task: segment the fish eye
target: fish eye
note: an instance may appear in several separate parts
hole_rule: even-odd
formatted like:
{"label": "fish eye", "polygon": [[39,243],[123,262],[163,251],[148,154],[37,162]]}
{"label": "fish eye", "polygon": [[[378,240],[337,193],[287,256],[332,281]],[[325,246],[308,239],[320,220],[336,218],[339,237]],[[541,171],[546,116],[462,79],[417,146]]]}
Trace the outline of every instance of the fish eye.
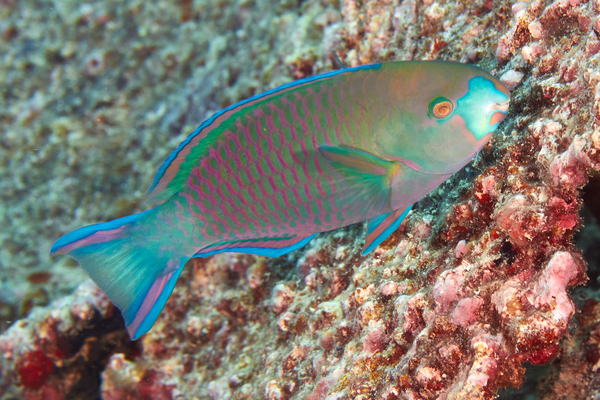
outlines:
{"label": "fish eye", "polygon": [[452,102],[448,99],[444,97],[435,97],[430,103],[428,109],[430,116],[431,116],[437,119],[443,119],[449,116],[453,112],[454,106]]}

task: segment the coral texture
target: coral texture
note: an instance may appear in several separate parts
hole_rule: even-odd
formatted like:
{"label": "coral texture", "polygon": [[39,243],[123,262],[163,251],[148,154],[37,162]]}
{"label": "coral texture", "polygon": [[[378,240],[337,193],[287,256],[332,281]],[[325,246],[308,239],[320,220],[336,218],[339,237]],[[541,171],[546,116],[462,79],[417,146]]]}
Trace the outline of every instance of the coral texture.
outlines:
{"label": "coral texture", "polygon": [[[567,335],[576,308],[568,288],[587,282],[585,262],[570,241],[579,224],[580,190],[592,169],[600,170],[600,54],[600,0],[527,1],[377,0],[332,2],[307,0],[299,6],[294,2],[178,2],[179,9],[165,3],[105,2],[79,7],[62,0],[53,15],[57,24],[73,22],[45,52],[29,49],[43,59],[10,69],[11,99],[23,113],[2,115],[8,128],[0,151],[10,153],[0,168],[15,170],[4,217],[28,225],[17,194],[34,180],[47,200],[31,206],[46,228],[40,243],[92,220],[107,219],[138,208],[142,183],[149,183],[151,169],[187,131],[213,110],[286,80],[328,70],[333,50],[348,65],[399,59],[441,59],[477,63],[500,77],[512,91],[511,112],[492,141],[474,162],[418,203],[401,227],[367,258],[359,255],[364,239],[362,225],[320,235],[305,248],[275,260],[240,254],[223,254],[190,262],[155,327],[134,346],[109,336],[125,334],[104,298],[87,284],[73,296],[44,309],[38,309],[0,336],[4,358],[0,393],[25,394],[33,399],[78,391],[73,385],[92,378],[71,376],[63,358],[88,360],[83,347],[73,345],[68,356],[55,353],[60,343],[74,341],[86,327],[110,325],[88,336],[115,344],[101,357],[89,358],[89,364],[102,369],[101,397],[108,399],[418,399],[493,399],[499,388],[521,386],[526,363],[542,364],[570,350],[559,342]],[[2,44],[12,58],[27,50],[28,34],[22,25],[42,16],[32,11],[21,19],[2,21]],[[585,338],[589,356],[563,357],[565,370],[596,372],[597,333]],[[15,247],[3,245],[3,274],[17,273],[18,246],[35,249],[25,233],[14,232]],[[592,302],[584,310],[583,333],[597,332],[597,306]],[[557,375],[557,380],[543,388],[550,398],[559,398],[571,374]],[[38,69],[35,86],[16,91],[28,68]],[[77,316],[72,307],[83,296],[96,317]],[[27,7],[8,0],[0,12],[10,14]],[[60,159],[49,174],[52,153]],[[38,265],[37,250],[27,256]],[[35,136],[18,136],[24,128]]]}
{"label": "coral texture", "polygon": [[566,339],[561,343],[560,355],[561,363],[553,363],[549,377],[540,386],[538,391],[542,400],[560,400],[595,399],[600,397],[600,377],[599,373],[600,349],[600,303],[594,299],[588,299],[582,306],[580,315],[577,316],[577,327],[570,338]]}
{"label": "coral texture", "polygon": [[98,394],[99,378],[98,373],[103,367],[109,355],[115,352],[128,355],[135,354],[136,349],[123,331],[124,327],[119,314],[111,303],[92,281],[88,280],[80,285],[74,293],[52,303],[50,307],[34,309],[28,318],[17,322],[7,331],[0,335],[0,398],[17,398],[31,400],[57,400],[72,398],[74,393],[84,398],[94,398]]}

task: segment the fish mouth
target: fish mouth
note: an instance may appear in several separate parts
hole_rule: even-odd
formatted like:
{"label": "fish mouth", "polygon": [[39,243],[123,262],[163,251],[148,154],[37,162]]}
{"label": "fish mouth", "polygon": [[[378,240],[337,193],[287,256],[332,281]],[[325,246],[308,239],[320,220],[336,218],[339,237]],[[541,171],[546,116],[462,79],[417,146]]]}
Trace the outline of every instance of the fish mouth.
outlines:
{"label": "fish mouth", "polygon": [[508,100],[502,103],[495,103],[491,108],[490,112],[491,116],[489,121],[489,125],[493,126],[497,126],[506,116],[508,112],[510,98]]}
{"label": "fish mouth", "polygon": [[506,114],[508,111],[510,100],[509,98],[508,100],[502,103],[497,103],[493,106],[493,110],[501,112]]}

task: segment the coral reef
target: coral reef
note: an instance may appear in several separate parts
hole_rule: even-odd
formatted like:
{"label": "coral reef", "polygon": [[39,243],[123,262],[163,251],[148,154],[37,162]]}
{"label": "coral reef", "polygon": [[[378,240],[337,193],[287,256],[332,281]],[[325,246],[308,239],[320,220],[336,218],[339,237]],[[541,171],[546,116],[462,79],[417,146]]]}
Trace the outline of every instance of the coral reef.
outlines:
{"label": "coral reef", "polygon": [[96,285],[88,280],[80,285],[74,293],[54,302],[49,307],[35,308],[27,318],[19,321],[0,336],[0,397],[4,399],[15,398],[30,400],[58,400],[70,398],[96,398],[99,390],[99,373],[107,362],[109,356],[115,352],[131,357],[140,351],[127,337],[122,320],[117,310]]}
{"label": "coral reef", "polygon": [[[73,295],[34,311],[0,336],[3,354],[0,395],[56,398],[92,381],[105,399],[377,399],[493,399],[499,388],[521,387],[526,364],[544,364],[553,359],[553,381],[539,387],[546,399],[597,396],[598,304],[593,298],[582,304],[573,338],[564,343],[577,308],[568,290],[587,281],[585,261],[570,240],[580,224],[581,189],[593,169],[600,170],[600,54],[600,0],[523,1],[379,0],[333,2],[309,0],[303,2],[183,1],[178,4],[104,1],[81,6],[62,0],[50,17],[56,25],[55,43],[41,51],[32,44],[37,31],[24,28],[43,17],[35,11],[0,21],[2,51],[22,64],[0,67],[12,90],[2,96],[6,134],[0,147],[0,173],[13,177],[3,195],[3,221],[14,220],[13,231],[0,233],[3,280],[45,271],[51,262],[42,255],[53,237],[93,220],[105,220],[138,209],[143,184],[149,183],[151,171],[181,137],[208,114],[246,96],[291,79],[330,69],[333,50],[348,65],[396,59],[442,59],[476,63],[496,74],[512,91],[511,111],[495,137],[473,163],[417,204],[401,227],[367,258],[359,255],[364,239],[362,225],[322,234],[303,249],[275,260],[233,253],[190,261],[155,327],[135,345],[128,343],[112,306],[87,282]],[[73,286],[82,275],[65,284],[63,275],[75,271],[62,259],[49,276],[35,276],[47,293],[47,301]],[[0,300],[14,309],[15,299],[41,285],[25,280],[14,289],[0,288]],[[0,13],[9,16],[36,1],[2,3]],[[35,187],[30,202],[23,213],[22,191]],[[45,227],[36,239],[27,236],[30,225]],[[75,365],[90,367],[86,376],[74,376]],[[20,53],[36,54],[25,64]]]}
{"label": "coral reef", "polygon": [[600,395],[599,386],[598,362],[600,358],[600,326],[599,321],[600,303],[594,299],[588,299],[581,308],[581,313],[576,317],[577,325],[571,337],[563,341],[559,350],[560,362],[552,363],[549,376],[538,387],[539,398],[544,400],[595,399]]}

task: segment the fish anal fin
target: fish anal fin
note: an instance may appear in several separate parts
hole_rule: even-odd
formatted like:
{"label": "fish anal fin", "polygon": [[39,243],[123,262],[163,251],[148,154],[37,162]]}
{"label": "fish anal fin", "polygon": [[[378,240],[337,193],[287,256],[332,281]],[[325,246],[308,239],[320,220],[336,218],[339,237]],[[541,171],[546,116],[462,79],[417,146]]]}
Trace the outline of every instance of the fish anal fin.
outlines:
{"label": "fish anal fin", "polygon": [[305,246],[309,241],[313,239],[316,234],[308,235],[294,235],[279,237],[269,237],[254,239],[245,239],[237,241],[221,241],[204,248],[197,252],[193,257],[207,257],[216,253],[229,252],[245,253],[271,257],[278,257]]}
{"label": "fish anal fin", "polygon": [[392,212],[375,217],[368,221],[365,243],[361,255],[365,255],[373,250],[393,233],[400,225],[412,207],[412,205],[403,209],[399,209]]}

